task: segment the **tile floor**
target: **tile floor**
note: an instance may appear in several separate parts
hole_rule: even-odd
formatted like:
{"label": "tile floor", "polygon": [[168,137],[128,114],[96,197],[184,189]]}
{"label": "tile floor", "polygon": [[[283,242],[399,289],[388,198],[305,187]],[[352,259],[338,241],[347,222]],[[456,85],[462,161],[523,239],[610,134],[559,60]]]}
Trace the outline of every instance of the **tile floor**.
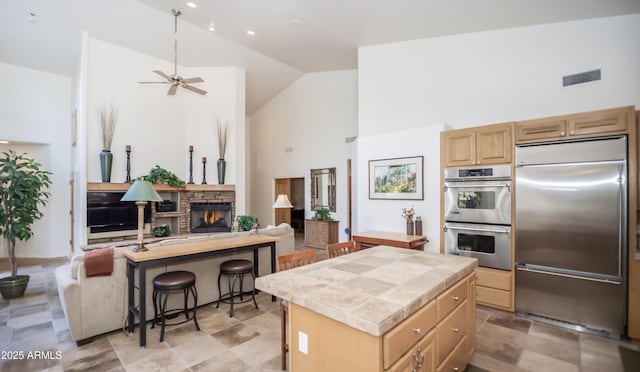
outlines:
{"label": "tile floor", "polygon": [[[118,330],[96,337],[92,343],[79,347],[71,340],[56,290],[54,272],[57,265],[22,267],[19,272],[31,275],[31,281],[24,297],[12,301],[0,300],[0,326],[5,325],[13,329],[12,343],[1,349],[0,371],[226,371],[280,371],[280,321],[277,303],[271,303],[269,294],[261,293],[258,297],[259,310],[249,303],[238,306],[233,318],[228,318],[227,305],[215,310],[215,305],[205,305],[197,310],[201,332],[196,331],[192,322],[168,328],[164,342],[159,342],[159,327],[148,331],[148,343],[145,349],[139,349],[137,332],[130,336]],[[476,349],[468,370],[511,371],[624,371],[618,349],[618,345],[639,351],[638,344],[623,341],[616,341],[570,331],[518,318],[512,314],[478,306],[476,316]],[[10,351],[24,352],[22,360],[7,360]]]}

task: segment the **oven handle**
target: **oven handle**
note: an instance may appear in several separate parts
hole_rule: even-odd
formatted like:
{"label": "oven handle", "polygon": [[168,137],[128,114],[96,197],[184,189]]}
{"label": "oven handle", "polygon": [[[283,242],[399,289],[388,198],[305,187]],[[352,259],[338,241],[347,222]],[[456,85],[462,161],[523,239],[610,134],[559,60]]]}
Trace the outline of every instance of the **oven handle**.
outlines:
{"label": "oven handle", "polygon": [[466,184],[462,183],[458,184],[451,184],[447,185],[448,184],[443,184],[443,190],[446,191],[448,187],[449,188],[488,188],[503,187],[507,188],[510,193],[511,190],[511,185],[510,183],[500,184]]}
{"label": "oven handle", "polygon": [[511,230],[509,229],[503,229],[505,230],[498,229],[494,229],[474,228],[468,228],[448,227],[445,225],[443,225],[443,232],[447,232],[449,230],[447,229],[458,230],[474,231],[481,232],[487,232],[502,233],[507,234],[509,238],[511,238],[510,234]]}

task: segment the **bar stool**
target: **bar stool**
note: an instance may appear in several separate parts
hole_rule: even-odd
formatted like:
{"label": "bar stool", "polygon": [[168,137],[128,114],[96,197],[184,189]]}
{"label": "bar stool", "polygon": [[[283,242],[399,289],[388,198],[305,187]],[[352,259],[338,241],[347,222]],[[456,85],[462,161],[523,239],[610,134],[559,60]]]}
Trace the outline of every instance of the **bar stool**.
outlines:
{"label": "bar stool", "polygon": [[[161,317],[161,327],[160,342],[163,342],[165,329],[167,324],[168,326],[181,324],[193,319],[197,330],[201,331],[196,317],[197,301],[197,291],[195,285],[196,277],[194,273],[187,271],[174,271],[162,273],[153,278],[153,294],[154,316],[151,328],[154,328],[159,316]],[[184,309],[179,308],[167,310],[166,306],[169,295],[172,291],[177,291],[179,290],[183,291],[184,297]],[[166,324],[166,320],[168,316],[181,313],[184,312],[186,319],[184,321]],[[188,307],[188,295],[190,291],[194,299],[193,316],[189,318]]]}
{"label": "bar stool", "polygon": [[[223,262],[220,266],[220,269],[218,277],[218,282],[219,298],[216,307],[217,309],[221,302],[230,303],[230,317],[233,317],[234,297],[239,294],[241,300],[236,303],[242,303],[247,302],[252,299],[255,305],[256,309],[259,309],[255,297],[255,275],[253,271],[253,265],[252,261],[243,259],[234,259]],[[254,286],[253,290],[251,292],[251,299],[243,299],[243,280],[245,274],[251,274]],[[229,292],[225,294],[222,294],[220,284],[222,275],[228,275]],[[238,280],[239,282],[239,291],[235,293],[235,285]]]}

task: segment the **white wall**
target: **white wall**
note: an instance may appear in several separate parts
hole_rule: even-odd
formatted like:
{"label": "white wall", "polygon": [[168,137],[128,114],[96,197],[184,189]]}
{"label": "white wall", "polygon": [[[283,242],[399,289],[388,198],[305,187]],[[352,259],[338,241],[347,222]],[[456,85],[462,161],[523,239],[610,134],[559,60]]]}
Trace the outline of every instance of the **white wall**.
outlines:
{"label": "white wall", "polygon": [[[425,247],[426,251],[439,252],[440,196],[439,174],[440,164],[440,150],[439,133],[446,128],[443,124],[430,125],[357,138],[357,189],[358,211],[357,223],[354,229],[355,233],[370,230],[378,230],[398,232],[406,232],[406,223],[402,215],[401,208],[414,208],[415,216],[421,216],[423,223],[423,232],[429,240]],[[368,187],[369,174],[368,161],[372,160],[405,157],[424,156],[423,168],[424,182],[424,200],[369,200]]]}
{"label": "white wall", "polygon": [[[427,216],[424,229],[430,241],[427,250],[438,250],[439,198],[439,132],[445,126],[428,124],[443,123],[453,128],[459,128],[631,105],[640,106],[640,42],[640,14],[468,34],[359,48],[358,90],[359,94],[358,186],[358,230],[380,229],[404,232],[404,222],[400,216],[400,207],[410,206],[408,201],[390,202],[367,199],[367,160],[424,154],[426,163],[424,176],[425,201],[415,205],[417,215]],[[562,75],[602,68],[602,81],[562,88]]]}
{"label": "white wall", "polygon": [[[310,169],[316,168],[336,167],[337,193],[337,211],[331,215],[336,220],[340,220],[340,240],[346,240],[344,229],[347,225],[347,159],[352,156],[352,144],[345,143],[345,138],[357,135],[357,74],[355,70],[340,71],[306,74],[251,116],[250,124],[251,152],[250,158],[251,176],[251,208],[246,212],[258,217],[261,225],[274,224],[274,213],[271,207],[274,201],[274,178],[305,177],[305,200],[306,217],[310,217],[314,214],[310,211]],[[285,152],[286,147],[293,147],[293,152]]]}
{"label": "white wall", "polygon": [[[573,113],[629,105],[640,105],[640,70],[637,65],[640,60],[640,14],[630,15],[434,38],[359,48],[359,136],[418,126],[428,123],[446,123],[456,128]],[[602,68],[602,81],[562,88],[562,75]]]}
{"label": "white wall", "polygon": [[87,177],[89,182],[100,182],[99,152],[103,149],[100,132],[99,108],[113,106],[118,112],[118,120],[112,147],[113,163],[111,182],[123,182],[126,178],[126,160],[125,145],[131,145],[131,179],[147,174],[156,164],[170,171],[184,180],[188,181],[188,145],[194,145],[194,181],[202,182],[202,156],[207,158],[207,184],[217,184],[216,161],[218,157],[217,135],[215,121],[217,116],[230,122],[228,145],[226,156],[228,167],[225,179],[225,184],[235,184],[236,169],[242,165],[238,163],[236,148],[237,129],[244,127],[244,115],[239,115],[240,108],[244,111],[244,100],[238,101],[237,96],[244,96],[244,71],[236,68],[184,68],[178,65],[178,73],[185,77],[201,76],[206,82],[194,85],[208,91],[207,95],[199,95],[181,88],[172,96],[167,96],[168,85],[160,84],[139,85],[137,81],[162,81],[152,70],[161,70],[168,74],[173,72],[173,64],[91,38],[89,44],[87,84]]}
{"label": "white wall", "polygon": [[[0,146],[0,151],[14,149],[19,153],[26,152],[42,164],[44,169],[54,173],[51,177],[52,183],[49,189],[51,196],[45,209],[43,219],[34,223],[33,228],[35,236],[27,242],[18,242],[17,256],[22,257],[65,257],[70,251],[70,220],[71,196],[69,182],[71,171],[70,157],[71,117],[71,79],[67,77],[0,63],[0,74],[3,78],[3,87],[0,91],[0,139],[12,141],[12,144]],[[3,256],[7,255],[6,247],[2,247]]]}

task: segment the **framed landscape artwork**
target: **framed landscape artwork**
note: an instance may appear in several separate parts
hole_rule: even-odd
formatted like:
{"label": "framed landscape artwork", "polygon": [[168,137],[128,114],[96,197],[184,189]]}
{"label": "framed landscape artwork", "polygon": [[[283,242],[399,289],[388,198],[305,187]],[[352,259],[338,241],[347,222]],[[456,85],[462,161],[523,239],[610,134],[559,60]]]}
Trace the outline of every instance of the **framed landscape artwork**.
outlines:
{"label": "framed landscape artwork", "polygon": [[389,159],[373,160],[369,160],[369,199],[419,200],[423,200],[423,156],[417,156],[415,157],[409,157]]}

